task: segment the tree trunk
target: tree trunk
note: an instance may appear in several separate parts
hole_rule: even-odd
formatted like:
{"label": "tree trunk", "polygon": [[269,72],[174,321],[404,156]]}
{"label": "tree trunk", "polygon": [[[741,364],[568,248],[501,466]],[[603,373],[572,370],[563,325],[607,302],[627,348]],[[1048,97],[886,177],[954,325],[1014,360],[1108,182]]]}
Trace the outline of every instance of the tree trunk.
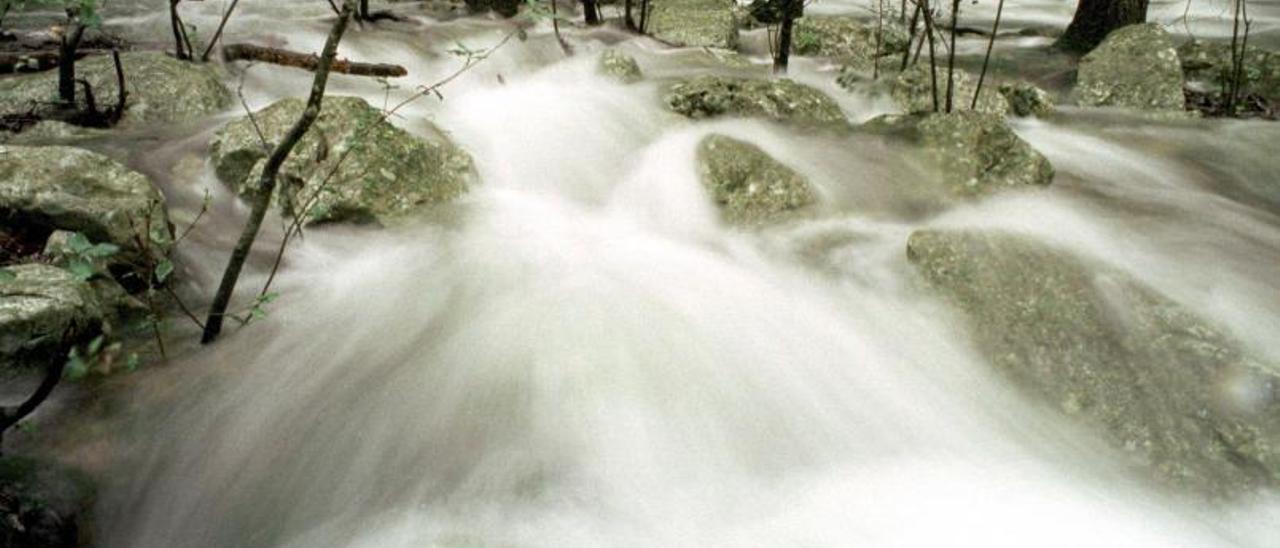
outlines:
{"label": "tree trunk", "polygon": [[76,83],[75,68],[76,52],[83,36],[84,28],[77,15],[70,18],[69,25],[61,41],[59,55],[59,77],[58,81],[59,101],[64,108],[75,108],[76,102],[76,94],[75,87]]}
{"label": "tree trunk", "polygon": [[587,25],[597,25],[601,23],[598,7],[596,0],[582,0],[585,21]]}
{"label": "tree trunk", "polygon": [[1145,22],[1149,0],[1080,0],[1072,22],[1057,42],[1057,46],[1065,50],[1081,54],[1089,52],[1100,43],[1110,32],[1121,27]]}
{"label": "tree trunk", "polygon": [[265,164],[259,179],[250,216],[234,249],[212,303],[203,333],[201,343],[206,344],[213,342],[219,335],[240,273],[250,252],[268,208],[275,188],[278,172],[297,144],[310,128],[320,113],[330,70],[336,56],[338,45],[360,0],[344,0],[338,18],[331,30],[321,54],[307,105],[299,119],[275,148]]}
{"label": "tree trunk", "polygon": [[783,0],[783,16],[779,30],[778,47],[774,59],[773,71],[777,74],[783,74],[787,72],[792,42],[794,20],[802,16],[803,0]]}
{"label": "tree trunk", "polygon": [[370,20],[370,16],[369,5],[368,0],[360,0],[358,9],[357,16],[360,20]]}
{"label": "tree trunk", "polygon": [[175,54],[178,59],[186,60],[190,58],[188,54],[183,33],[182,23],[178,13],[178,5],[181,0],[170,0],[169,5],[172,31],[174,35],[175,45]]}
{"label": "tree trunk", "polygon": [[634,19],[632,13],[633,0],[624,0],[624,23],[626,28],[633,31],[638,30]]}

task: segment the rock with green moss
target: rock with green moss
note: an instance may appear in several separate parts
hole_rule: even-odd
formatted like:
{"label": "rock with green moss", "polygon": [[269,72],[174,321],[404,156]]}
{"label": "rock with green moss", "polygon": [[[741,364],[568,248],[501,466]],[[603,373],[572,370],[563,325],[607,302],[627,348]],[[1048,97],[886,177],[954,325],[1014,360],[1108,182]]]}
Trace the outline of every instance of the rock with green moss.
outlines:
{"label": "rock with green moss", "polygon": [[[906,113],[934,112],[934,78],[927,64],[916,64],[902,72],[892,69],[881,73],[879,82],[873,82],[871,67],[852,63],[843,66],[836,82],[842,87],[851,91],[871,89],[888,93],[894,102]],[[977,78],[962,69],[956,69],[953,74],[953,109],[969,109],[974,95],[977,91]],[[1002,115],[1009,113],[1009,103],[989,80],[984,85],[976,105],[977,111]],[[944,67],[937,72],[937,100],[938,110],[945,110],[947,82],[947,73]]]}
{"label": "rock with green moss", "polygon": [[597,68],[600,73],[622,83],[632,83],[640,81],[643,77],[640,67],[634,57],[612,48],[608,48],[602,52],[598,61]]}
{"label": "rock with green moss", "polygon": [[713,134],[706,137],[699,143],[697,155],[702,181],[728,222],[743,225],[759,225],[779,220],[814,202],[814,193],[807,179],[789,167],[777,161],[753,144],[722,135]]}
{"label": "rock with green moss", "polygon": [[731,50],[736,49],[738,43],[737,24],[735,20],[735,2],[731,0],[650,0],[651,11],[648,22],[648,34],[661,41],[677,46],[721,48]]}
{"label": "rock with green moss", "polygon": [[816,125],[842,125],[848,122],[840,108],[832,99],[817,89],[786,79],[769,80],[713,76],[702,76],[677,83],[669,89],[665,97],[666,104],[675,112],[694,119],[728,116],[739,117],[761,117],[779,121]]}
{"label": "rock with green moss", "polygon": [[1099,429],[1112,444],[1155,471],[1159,478],[1174,486],[1225,496],[1276,483],[1280,476],[1280,375],[1274,365],[1258,361],[1225,332],[1128,275],[1020,235],[993,232],[924,230],[911,235],[907,255],[927,283],[965,315],[978,350],[1003,374],[1030,395]]}
{"label": "rock with green moss", "polygon": [[44,264],[25,264],[0,268],[0,366],[31,366],[42,365],[49,360],[64,359],[71,344],[97,333],[101,328],[104,317],[104,310],[94,290],[89,284],[64,269]]}
{"label": "rock with green moss", "polygon": [[55,229],[81,233],[94,242],[112,244],[122,249],[118,260],[124,262],[143,257],[144,252],[151,260],[160,260],[166,255],[173,239],[163,197],[147,177],[126,167],[103,155],[79,148],[60,146],[37,147],[0,145],[0,227],[47,235]]}
{"label": "rock with green moss", "polygon": [[958,111],[951,113],[920,113],[912,115],[888,115],[871,120],[863,128],[908,140],[921,148],[925,158],[935,167],[950,194],[960,197],[976,197],[1011,188],[1039,187],[1051,184],[1055,170],[1045,157],[1013,132],[999,115],[970,111]]}
{"label": "rock with green moss", "polygon": [[1036,86],[1027,82],[1019,81],[1018,82],[1002,83],[997,88],[1000,95],[1004,97],[1012,114],[1021,117],[1035,116],[1040,117],[1051,115],[1054,109],[1053,101],[1047,92]]}
{"label": "rock with green moss", "polygon": [[[216,64],[179,61],[161,52],[143,52],[126,52],[121,55],[127,90],[127,108],[121,124],[125,126],[190,121],[221,112],[231,105],[231,94],[223,84],[224,74]],[[57,70],[0,79],[0,112],[14,113],[28,111],[34,106],[49,107],[57,96]],[[99,109],[114,105],[117,99],[118,87],[114,63],[109,55],[95,55],[76,62],[77,77],[90,83]],[[83,86],[77,86],[81,105],[84,99]]]}
{"label": "rock with green moss", "polygon": [[[430,205],[447,202],[465,192],[475,177],[471,157],[436,129],[431,139],[421,139],[387,122],[382,112],[358,97],[326,96],[321,114],[281,169],[277,204],[286,216],[303,215],[305,223],[342,222],[386,224],[407,217]],[[286,134],[305,108],[304,99],[290,98],[275,103],[249,117],[233,121],[219,131],[212,142],[212,160],[220,179],[247,193],[256,183],[267,155],[253,121],[272,146]]]}
{"label": "rock with green moss", "polygon": [[[1199,82],[1211,91],[1220,91],[1226,88],[1227,83],[1235,81],[1230,43],[1212,42],[1201,40],[1191,40],[1179,47],[1178,51],[1183,71],[1188,81]],[[1247,94],[1257,94],[1273,102],[1280,102],[1280,54],[1260,48],[1249,46],[1245,50],[1241,72],[1242,91]]]}
{"label": "rock with green moss", "polygon": [[1076,86],[1073,92],[1074,100],[1082,106],[1097,107],[1114,107],[1139,110],[1164,111],[1183,111],[1185,104],[1184,77],[1178,53],[1169,34],[1159,24],[1150,23],[1128,26],[1114,31],[1097,47],[1080,60]]}
{"label": "rock with green moss", "polygon": [[868,66],[874,58],[901,54],[908,46],[907,32],[894,22],[887,21],[879,28],[874,21],[866,22],[850,16],[809,15],[796,20],[793,39],[793,53],[800,55],[833,57],[848,62]]}
{"label": "rock with green moss", "polygon": [[18,548],[58,548],[82,546],[88,537],[88,517],[95,495],[93,485],[86,475],[78,471],[51,463],[25,458],[8,456],[0,458],[0,546]]}

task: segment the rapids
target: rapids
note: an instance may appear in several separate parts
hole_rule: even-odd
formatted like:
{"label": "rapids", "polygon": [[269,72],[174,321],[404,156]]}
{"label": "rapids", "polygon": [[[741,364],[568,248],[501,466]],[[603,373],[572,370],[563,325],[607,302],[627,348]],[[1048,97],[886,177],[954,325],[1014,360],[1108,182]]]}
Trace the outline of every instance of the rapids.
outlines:
{"label": "rapids", "polygon": [[[964,205],[920,203],[912,189],[919,174],[896,146],[869,137],[804,133],[761,121],[688,122],[665,111],[659,98],[663,79],[712,71],[768,74],[765,56],[746,69],[712,68],[703,58],[611,29],[564,28],[577,54],[564,56],[542,23],[443,89],[444,99],[417,100],[393,121],[417,132],[416,120],[433,119],[475,157],[482,182],[461,200],[412,225],[385,230],[319,228],[291,248],[269,316],[130,383],[98,512],[103,545],[118,548],[525,546],[1269,546],[1280,536],[1280,503],[1267,497],[1215,505],[1153,489],[1092,435],[1016,393],[971,347],[960,321],[917,282],[903,252],[907,234],[924,226],[994,226],[1035,235],[1120,268],[1226,327],[1260,353],[1280,360],[1280,286],[1273,270],[1280,259],[1279,128],[1265,122],[1162,122],[1077,112],[1047,121],[1017,121],[1014,129],[1051,159],[1059,174],[1051,190]],[[247,210],[211,174],[204,145],[217,123],[242,113],[238,106],[219,121],[192,128],[157,128],[100,147],[121,150],[162,183],[171,203],[190,218],[206,188],[215,197],[212,212],[180,251],[186,292],[209,295]],[[819,216],[757,232],[725,227],[699,184],[693,157],[698,138],[712,131],[747,138],[812,180],[821,199]],[[408,66],[411,75],[390,91],[362,78],[335,77],[330,93],[359,95],[380,106],[453,72],[461,61],[447,52],[457,42],[483,49],[513,30],[512,23],[476,18],[441,21],[418,15],[410,22],[351,29],[341,55]],[[246,0],[228,32],[317,50],[327,28],[324,2]],[[308,73],[255,65],[230,83],[254,109],[309,89]],[[829,92],[855,122],[888,111],[889,105],[836,88],[834,67],[796,58],[791,77]],[[168,24],[156,1],[131,0],[107,24],[138,37],[162,40]],[[594,73],[595,53],[610,43],[637,57],[648,78],[626,87]],[[1009,0],[1009,24],[1067,24],[1073,1]],[[1189,20],[1196,29],[1221,31],[1220,5],[1196,2]],[[1257,3],[1259,41],[1275,41],[1280,3]],[[222,2],[191,3],[187,17],[204,30],[214,27]],[[821,0],[814,13],[861,13],[870,1]],[[1183,3],[1153,2],[1153,18],[1177,28]],[[240,287],[259,287],[271,260],[264,250]],[[988,26],[992,9],[983,2],[967,24]],[[281,234],[276,220],[258,245],[272,250]],[[1001,49],[1043,44],[1022,39],[1001,42]]]}

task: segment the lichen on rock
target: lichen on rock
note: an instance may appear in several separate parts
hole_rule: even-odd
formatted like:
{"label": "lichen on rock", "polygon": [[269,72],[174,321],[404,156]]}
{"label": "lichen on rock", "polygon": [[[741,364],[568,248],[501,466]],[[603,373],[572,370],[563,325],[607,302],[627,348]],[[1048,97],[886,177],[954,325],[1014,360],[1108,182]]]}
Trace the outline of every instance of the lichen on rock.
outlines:
{"label": "lichen on rock", "polygon": [[807,179],[789,167],[774,159],[756,145],[719,134],[707,135],[699,144],[697,155],[701,180],[729,223],[743,225],[759,225],[779,220],[814,202],[814,193]]}
{"label": "lichen on rock", "polygon": [[1073,92],[1074,100],[1082,106],[1099,107],[1115,107],[1139,110],[1170,111],[1182,111],[1185,105],[1184,77],[1178,53],[1169,34],[1158,24],[1149,23],[1129,26],[1113,31],[1103,42],[1080,61],[1076,86]]}
{"label": "lichen on rock", "polygon": [[677,83],[669,89],[665,97],[666,104],[674,111],[687,117],[697,119],[724,116],[761,117],[779,121],[819,125],[844,125],[848,122],[837,103],[819,90],[787,79],[774,79],[770,80],[713,76],[701,76]]}
{"label": "lichen on rock", "polygon": [[623,53],[613,48],[608,48],[602,52],[597,63],[598,72],[621,83],[633,83],[639,81],[644,77],[636,60],[633,56]]}
{"label": "lichen on rock", "polygon": [[[437,130],[431,139],[420,139],[386,121],[382,113],[358,97],[326,96],[320,116],[282,167],[278,184],[277,204],[287,216],[305,215],[305,223],[345,222],[385,224],[406,217],[424,207],[449,201],[465,192],[475,177],[472,158]],[[248,117],[231,122],[219,131],[212,142],[212,157],[218,177],[245,193],[251,192],[267,155],[254,122],[272,146],[283,137],[300,115],[306,103],[298,97],[278,101]]]}
{"label": "lichen on rock", "polygon": [[25,264],[4,267],[4,275],[0,277],[0,366],[30,366],[40,364],[49,359],[63,359],[67,348],[76,341],[97,332],[101,327],[104,317],[104,310],[92,287],[66,270],[45,264]]}
{"label": "lichen on rock", "polygon": [[676,46],[707,47],[732,50],[737,48],[738,39],[734,0],[651,0],[647,33],[659,40]]}

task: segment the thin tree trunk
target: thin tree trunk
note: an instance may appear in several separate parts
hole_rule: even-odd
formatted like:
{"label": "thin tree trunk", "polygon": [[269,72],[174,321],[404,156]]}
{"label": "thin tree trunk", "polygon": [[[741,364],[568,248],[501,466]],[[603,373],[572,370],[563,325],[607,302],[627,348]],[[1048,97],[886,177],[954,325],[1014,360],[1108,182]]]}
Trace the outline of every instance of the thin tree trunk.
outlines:
{"label": "thin tree trunk", "polygon": [[650,10],[650,0],[641,0],[640,5],[641,12],[640,17],[639,30],[642,34],[647,32],[648,18]]}
{"label": "thin tree trunk", "polygon": [[792,0],[785,0],[788,2],[787,11],[780,24],[778,47],[774,60],[773,71],[776,74],[784,74],[787,72],[792,39],[792,34],[795,15],[790,5]]}
{"label": "thin tree trunk", "polygon": [[873,59],[873,81],[878,80],[879,72],[880,59],[882,51],[883,31],[884,25],[884,0],[878,0],[877,21],[877,26],[875,38],[875,49]]}
{"label": "thin tree trunk", "polygon": [[29,415],[45,401],[62,379],[66,364],[66,360],[60,359],[54,359],[49,364],[46,369],[44,378],[33,394],[17,407],[0,407],[0,456],[3,456],[3,436],[6,431],[17,424],[23,419]]}
{"label": "thin tree trunk", "polygon": [[221,20],[214,34],[200,58],[201,62],[208,62],[211,53],[220,39],[231,16],[238,4],[240,0],[233,0]]}
{"label": "thin tree trunk", "polygon": [[1112,31],[1121,27],[1145,22],[1149,0],[1080,0],[1072,21],[1064,33],[1057,41],[1057,46],[1068,51],[1082,54],[1092,50]]}
{"label": "thin tree trunk", "polygon": [[357,16],[359,20],[366,21],[370,20],[370,15],[369,4],[368,0],[360,0]]}
{"label": "thin tree trunk", "polygon": [[635,21],[632,14],[633,0],[624,0],[624,24],[627,29],[635,31],[637,28]]}
{"label": "thin tree trunk", "polygon": [[171,25],[175,43],[175,56],[179,59],[188,60],[189,56],[185,47],[184,32],[182,28],[182,23],[178,13],[178,5],[182,0],[169,0]]}
{"label": "thin tree trunk", "polygon": [[904,51],[903,58],[901,64],[900,71],[904,71],[908,68],[912,51],[911,45],[915,38],[922,10],[920,2],[914,2],[915,8],[908,29],[909,34],[907,44],[906,51]]}
{"label": "thin tree trunk", "polygon": [[940,105],[938,90],[935,37],[934,32],[935,27],[931,10],[927,0],[920,0],[923,4],[926,37],[928,41],[932,99],[933,103],[933,112],[938,112]]}
{"label": "thin tree trunk", "polygon": [[992,30],[989,40],[982,67],[971,104],[971,110],[976,109],[977,103],[984,83],[996,38],[1001,20],[1004,0],[999,0]]}
{"label": "thin tree trunk", "polygon": [[321,54],[309,98],[302,115],[272,152],[263,168],[254,197],[255,201],[245,227],[234,249],[210,309],[202,337],[202,344],[212,343],[219,335],[240,273],[253,245],[271,201],[280,168],[320,114],[330,69],[336,56],[338,45],[360,0],[344,0],[340,13],[329,34]]}
{"label": "thin tree trunk", "polygon": [[954,69],[956,53],[956,40],[958,20],[958,15],[960,7],[960,0],[953,0],[952,7],[950,31],[950,46],[948,54],[947,81],[945,104],[945,110],[948,114],[953,111],[954,84]]}
{"label": "thin tree trunk", "polygon": [[77,14],[69,14],[69,26],[61,40],[59,55],[59,77],[58,81],[59,101],[63,108],[75,108],[76,102],[76,95],[75,86],[76,82],[75,71],[76,52],[82,39],[85,29]]}

